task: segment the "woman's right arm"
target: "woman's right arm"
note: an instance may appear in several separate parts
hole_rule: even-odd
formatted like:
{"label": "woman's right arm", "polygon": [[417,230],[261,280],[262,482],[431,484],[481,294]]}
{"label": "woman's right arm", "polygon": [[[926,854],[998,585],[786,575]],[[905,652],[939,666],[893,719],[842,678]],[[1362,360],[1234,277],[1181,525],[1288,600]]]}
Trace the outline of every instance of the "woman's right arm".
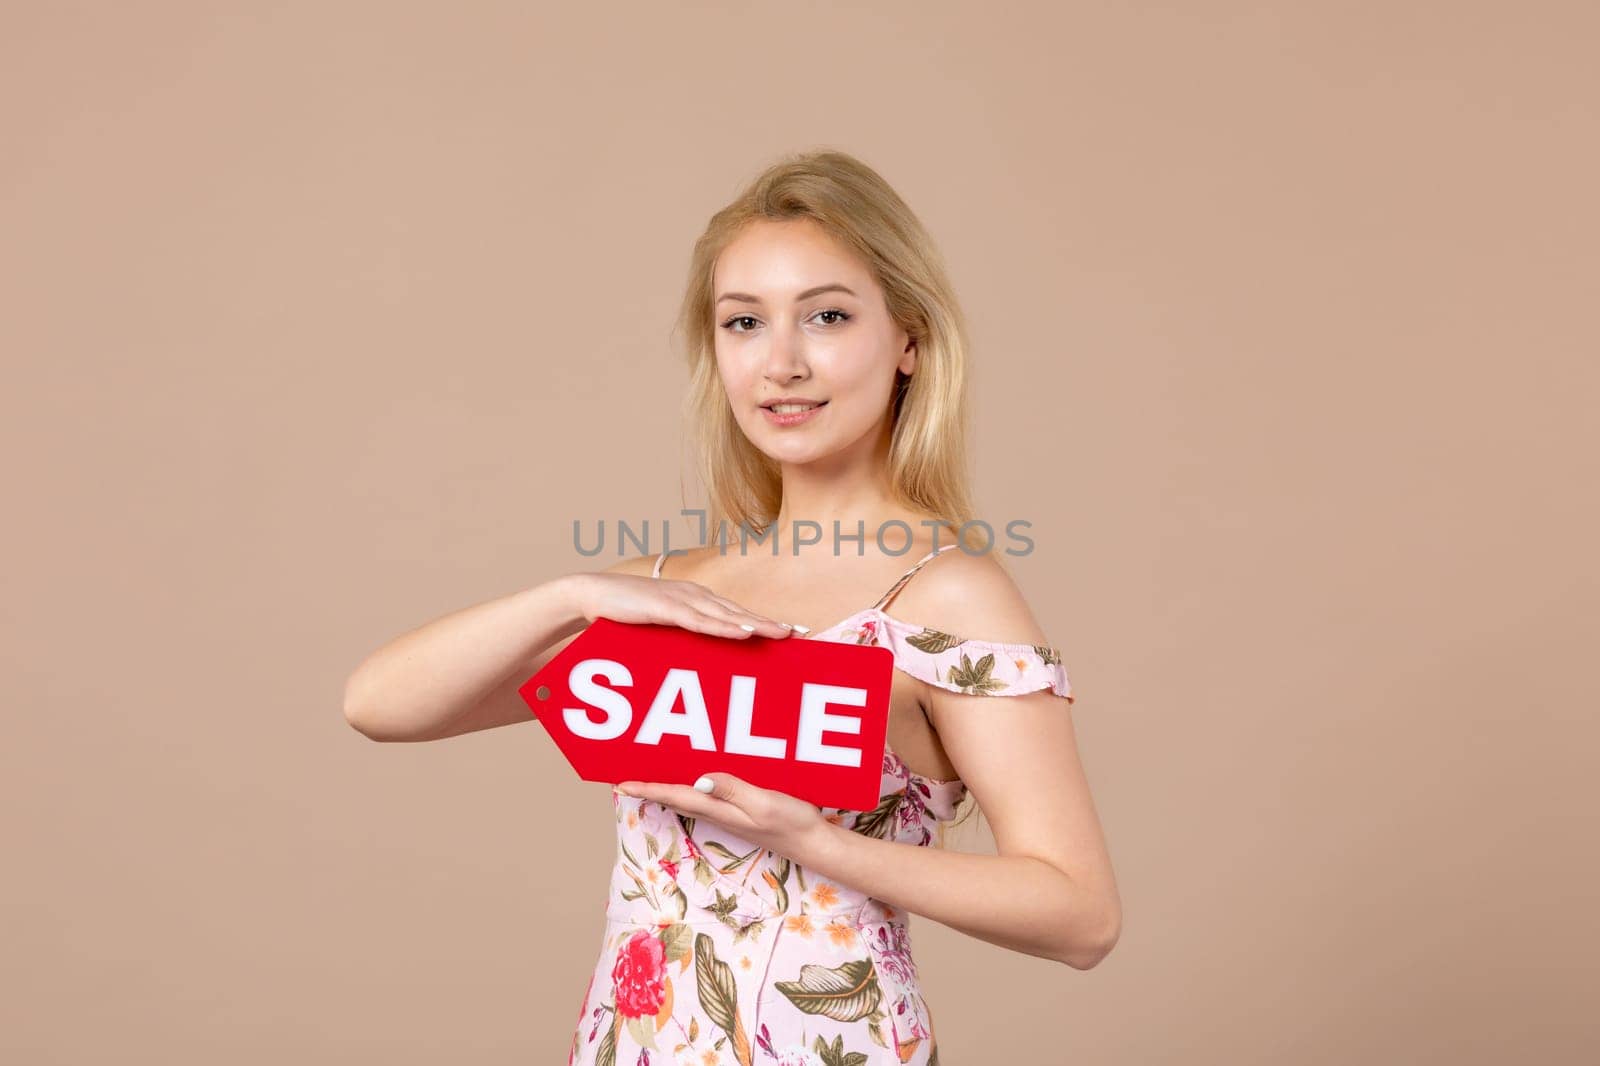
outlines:
{"label": "woman's right arm", "polygon": [[631,623],[673,624],[720,636],[744,637],[738,623],[752,624],[761,636],[786,636],[787,629],[714,595],[698,583],[650,578],[655,557],[639,556],[620,561],[603,572],[568,574],[513,594],[450,613],[392,640],[368,656],[346,680],[343,710],[348,723],[365,736],[376,741],[409,742],[436,740],[480,730],[534,720],[534,713],[518,693],[522,685],[600,616]]}

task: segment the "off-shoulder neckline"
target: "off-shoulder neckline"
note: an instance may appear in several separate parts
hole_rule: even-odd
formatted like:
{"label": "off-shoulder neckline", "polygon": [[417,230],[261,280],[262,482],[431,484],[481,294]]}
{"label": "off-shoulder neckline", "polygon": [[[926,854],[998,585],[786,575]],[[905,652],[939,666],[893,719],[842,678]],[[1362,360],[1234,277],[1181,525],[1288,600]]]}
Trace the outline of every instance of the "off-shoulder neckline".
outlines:
{"label": "off-shoulder neckline", "polygon": [[[803,635],[795,634],[804,640],[817,640],[867,616],[874,616],[880,620],[903,629],[924,630],[930,627],[897,618],[874,606],[856,612],[822,629]],[[896,763],[912,777],[936,787],[966,786],[960,778],[940,780],[911,769],[887,743],[886,750]],[[1039,646],[1020,642],[999,642],[961,637],[957,634],[949,634],[962,643],[970,642],[1003,649],[1023,650],[1037,653]],[[896,669],[904,670],[896,657]]]}
{"label": "off-shoulder neckline", "polygon": [[[816,641],[865,617],[872,616],[898,629],[921,631],[936,628],[894,617],[876,604],[852,613],[825,627],[803,634],[792,634],[803,640]],[[963,790],[967,787],[961,778],[939,779],[919,772],[908,766],[891,745],[886,742],[885,751],[891,760],[910,777],[921,781],[933,787],[943,789],[957,787]],[[1040,646],[1024,642],[1002,642],[971,638],[941,630],[961,643],[973,643],[1001,649],[1038,653]],[[930,553],[904,574],[880,601],[880,603],[900,587],[902,583],[927,562],[945,550],[960,545],[949,545]],[[660,566],[668,553],[663,552],[657,559],[652,577],[660,580]],[[897,655],[895,668],[908,673],[901,665]]]}
{"label": "off-shoulder neckline", "polygon": [[811,640],[818,639],[824,634],[831,632],[844,626],[868,613],[883,613],[876,608],[868,607],[853,613],[834,623],[819,630],[814,630],[809,633],[802,635],[802,639]]}
{"label": "off-shoulder neckline", "polygon": [[[959,777],[951,779],[940,779],[912,770],[886,740],[885,750],[893,762],[911,777],[918,779],[934,787],[945,788],[958,787],[965,789],[965,784]],[[796,634],[803,640],[816,640],[869,614],[874,614],[882,618],[898,622],[876,607],[868,607],[845,617],[825,628],[802,635]]]}

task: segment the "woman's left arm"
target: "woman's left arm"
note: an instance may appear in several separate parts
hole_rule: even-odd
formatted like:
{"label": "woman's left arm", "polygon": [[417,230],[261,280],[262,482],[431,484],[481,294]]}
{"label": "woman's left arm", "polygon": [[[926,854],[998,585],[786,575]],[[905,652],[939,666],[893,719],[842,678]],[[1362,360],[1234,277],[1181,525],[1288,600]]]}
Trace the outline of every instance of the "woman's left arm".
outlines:
{"label": "woman's left arm", "polygon": [[[1121,935],[1121,905],[1107,846],[1079,755],[1068,698],[1047,689],[1016,695],[978,695],[925,682],[924,703],[944,749],[993,826],[998,855],[971,854],[869,837],[824,819],[817,807],[781,792],[764,789],[726,773],[708,774],[712,792],[706,796],[688,786],[623,782],[623,789],[724,825],[813,871],[897,907],[1010,949],[1088,970],[1106,956]],[[1022,646],[1048,644],[1016,586],[993,560],[955,552],[908,588],[922,604],[911,613],[930,629],[991,635]]]}
{"label": "woman's left arm", "polygon": [[1120,905],[1107,852],[1076,749],[1067,700],[1045,691],[1016,696],[934,695],[931,704],[943,745],[993,825],[999,854],[986,856],[870,837],[824,818],[819,807],[780,791],[763,788],[723,771],[701,777],[711,790],[705,794],[688,785],[626,781],[617,786],[623,792],[668,805],[697,818],[715,822],[839,884],[847,885],[900,910],[920,915],[1000,946],[1087,970],[1111,951],[1120,933]]}
{"label": "woman's left arm", "polygon": [[1121,907],[1107,849],[1078,754],[1067,700],[1045,691],[1016,696],[978,696],[934,690],[930,709],[943,745],[993,827],[998,855],[969,854],[872,838],[826,821],[799,844],[795,861],[901,909],[921,915],[997,945],[1083,969],[1094,967],[1112,948],[1120,935]]}
{"label": "woman's left arm", "polygon": [[[1121,933],[1121,905],[1106,841],[1079,755],[1070,697],[1046,688],[1020,694],[978,694],[925,677],[922,700],[944,750],[992,825],[998,855],[978,855],[899,845],[843,831],[819,834],[812,859],[820,868],[890,903],[1005,947],[1088,970],[1113,948]],[[1050,645],[1019,587],[991,552],[973,556],[959,550],[945,553],[906,587],[899,600],[908,617],[933,630],[1004,642],[1018,650]]]}

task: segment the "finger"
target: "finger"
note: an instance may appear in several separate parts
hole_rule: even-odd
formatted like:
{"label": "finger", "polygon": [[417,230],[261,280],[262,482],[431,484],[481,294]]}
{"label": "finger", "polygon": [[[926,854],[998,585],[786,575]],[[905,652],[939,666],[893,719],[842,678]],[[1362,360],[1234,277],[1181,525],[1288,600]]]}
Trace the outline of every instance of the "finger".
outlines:
{"label": "finger", "polygon": [[729,610],[756,621],[770,623],[782,626],[784,623],[754,611],[736,602],[714,593],[708,593],[711,599]]}
{"label": "finger", "polygon": [[748,810],[753,806],[752,785],[727,772],[713,772],[700,775],[693,787],[699,792],[713,799],[731,803],[742,810]]}
{"label": "finger", "polygon": [[754,820],[735,803],[727,799],[706,794],[688,785],[628,780],[618,783],[615,787],[624,794],[669,806],[688,814],[714,821],[735,830],[749,830],[756,827]]}
{"label": "finger", "polygon": [[707,592],[709,602],[705,608],[709,610],[721,609],[727,617],[737,623],[741,622],[754,625],[756,631],[765,636],[774,637],[786,636],[791,632],[792,627],[752,611],[713,593]]}
{"label": "finger", "polygon": [[689,603],[684,606],[680,614],[671,623],[687,629],[712,635],[737,639],[750,636],[756,631],[753,625],[748,629],[742,628],[739,622],[720,614],[716,613],[699,603]]}
{"label": "finger", "polygon": [[694,603],[694,610],[704,622],[704,629],[715,634],[738,639],[745,637],[754,637],[758,630],[757,626],[738,615],[734,615],[718,609],[716,603]]}
{"label": "finger", "polygon": [[698,595],[699,605],[705,609],[724,612],[730,617],[755,623],[775,623],[775,621],[749,609],[738,603],[717,593],[703,584],[693,583],[694,590]]}

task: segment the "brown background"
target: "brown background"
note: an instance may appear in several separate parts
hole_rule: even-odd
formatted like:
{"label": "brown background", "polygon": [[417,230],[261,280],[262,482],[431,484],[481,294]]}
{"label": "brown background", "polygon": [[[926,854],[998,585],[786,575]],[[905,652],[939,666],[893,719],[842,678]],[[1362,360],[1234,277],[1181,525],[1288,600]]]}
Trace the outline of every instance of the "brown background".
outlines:
{"label": "brown background", "polygon": [[1031,520],[1038,550],[1010,563],[1073,676],[1081,743],[1124,891],[1125,934],[1104,965],[1083,974],[917,921],[916,948],[946,1063],[1576,1063],[1595,1048],[1595,753],[1597,214],[1597,16],[1589,4],[1186,4],[966,5],[104,4],[6,3],[0,21],[0,345],[6,354],[6,959],[0,1058],[25,1063],[562,1063],[598,940],[613,837],[606,788],[577,781],[536,725],[411,746],[367,742],[340,715],[343,678],[376,644],[443,612],[611,560],[576,555],[571,523],[662,522],[680,509],[682,367],[667,337],[691,241],[709,214],[780,153],[825,145],[857,153],[899,189],[940,241],[974,326],[980,504],[992,521]]}

